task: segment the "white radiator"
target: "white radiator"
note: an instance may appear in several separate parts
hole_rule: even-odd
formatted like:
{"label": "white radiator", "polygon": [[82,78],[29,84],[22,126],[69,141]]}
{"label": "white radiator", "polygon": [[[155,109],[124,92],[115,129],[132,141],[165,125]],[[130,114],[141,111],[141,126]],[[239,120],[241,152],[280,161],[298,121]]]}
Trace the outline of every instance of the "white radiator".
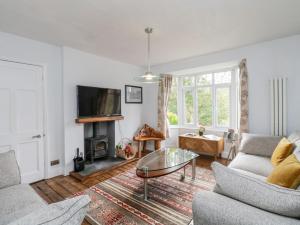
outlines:
{"label": "white radiator", "polygon": [[287,106],[286,89],[287,79],[285,78],[274,78],[270,80],[271,92],[271,134],[277,136],[285,136],[287,133]]}

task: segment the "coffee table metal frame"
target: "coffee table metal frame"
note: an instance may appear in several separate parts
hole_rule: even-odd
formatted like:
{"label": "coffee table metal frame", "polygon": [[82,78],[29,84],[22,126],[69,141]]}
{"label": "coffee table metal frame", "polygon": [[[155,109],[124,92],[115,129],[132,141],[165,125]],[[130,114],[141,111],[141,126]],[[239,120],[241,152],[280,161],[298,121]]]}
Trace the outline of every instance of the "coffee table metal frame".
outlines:
{"label": "coffee table metal frame", "polygon": [[[189,164],[191,161],[192,163],[192,180],[195,180],[196,174],[196,158],[195,158],[191,160],[187,163],[183,163],[183,166],[180,167],[176,170],[182,169],[180,168],[184,168],[184,172],[182,177],[181,178],[183,181],[185,178],[185,166]],[[147,201],[148,199],[148,179],[151,179],[149,178],[143,178],[144,180],[144,200]],[[144,167],[143,170],[146,176],[148,175],[148,168],[146,167]],[[162,175],[166,175],[168,174],[164,174]],[[179,164],[178,166],[180,166]],[[174,170],[173,172],[175,172]]]}

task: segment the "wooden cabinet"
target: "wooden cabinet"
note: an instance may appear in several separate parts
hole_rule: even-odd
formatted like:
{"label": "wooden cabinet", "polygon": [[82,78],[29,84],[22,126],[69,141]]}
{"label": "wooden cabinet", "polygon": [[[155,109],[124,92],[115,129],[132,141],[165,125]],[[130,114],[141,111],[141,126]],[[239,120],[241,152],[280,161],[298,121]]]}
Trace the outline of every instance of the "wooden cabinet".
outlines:
{"label": "wooden cabinet", "polygon": [[183,149],[186,149],[191,150],[198,153],[206,153],[214,155],[216,160],[219,154],[220,156],[223,151],[224,151],[224,140],[223,138],[212,135],[200,136],[198,135],[194,136],[184,135],[180,135],[179,138],[179,147]]}

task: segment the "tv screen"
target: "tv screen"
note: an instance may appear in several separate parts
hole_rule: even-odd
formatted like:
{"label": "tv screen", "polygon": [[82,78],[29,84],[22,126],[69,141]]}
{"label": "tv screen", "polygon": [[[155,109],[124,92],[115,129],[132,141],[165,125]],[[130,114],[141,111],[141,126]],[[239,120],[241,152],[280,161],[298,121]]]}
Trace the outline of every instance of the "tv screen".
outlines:
{"label": "tv screen", "polygon": [[87,117],[108,116],[121,115],[121,90],[117,89],[98,88],[94,87],[81,86],[77,86],[77,95],[78,113],[78,117]]}

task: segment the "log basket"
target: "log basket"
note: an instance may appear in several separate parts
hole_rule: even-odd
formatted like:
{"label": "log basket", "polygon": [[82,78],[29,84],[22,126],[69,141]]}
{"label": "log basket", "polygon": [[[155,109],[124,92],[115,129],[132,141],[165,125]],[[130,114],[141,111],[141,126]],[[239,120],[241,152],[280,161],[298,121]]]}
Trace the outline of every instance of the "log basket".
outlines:
{"label": "log basket", "polygon": [[134,158],[137,152],[135,148],[133,147],[132,142],[133,141],[128,138],[122,138],[118,144],[117,143],[116,149],[116,153],[117,157],[118,157],[129,160],[130,159]]}

